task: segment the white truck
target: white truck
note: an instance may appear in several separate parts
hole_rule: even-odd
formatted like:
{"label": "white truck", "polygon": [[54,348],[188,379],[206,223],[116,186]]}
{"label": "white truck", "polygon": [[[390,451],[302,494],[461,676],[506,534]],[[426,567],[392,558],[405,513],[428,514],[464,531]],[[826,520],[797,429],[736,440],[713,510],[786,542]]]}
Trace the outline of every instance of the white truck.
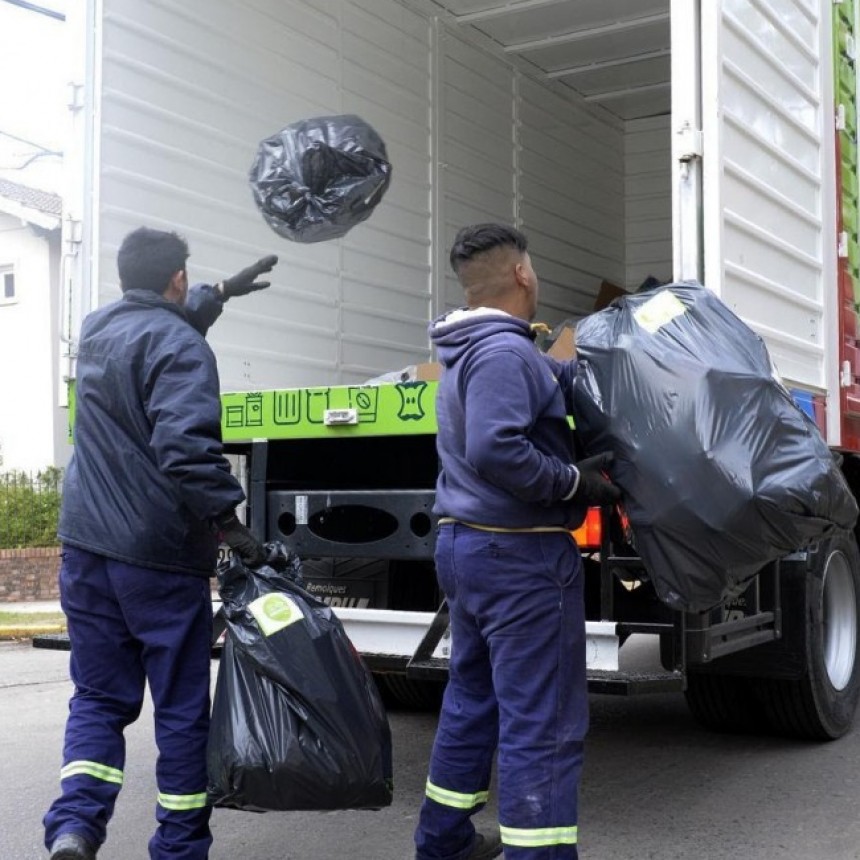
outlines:
{"label": "white truck", "polygon": [[[542,285],[541,319],[552,325],[589,314],[603,282],[634,290],[646,277],[701,280],[763,337],[782,376],[842,460],[851,488],[860,488],[860,380],[857,315],[860,281],[854,0],[87,0],[69,11],[78,63],[69,91],[74,141],[67,151],[62,292],[63,377],[74,379],[77,330],[86,311],[120,296],[114,259],[121,237],[140,224],[179,231],[190,240],[190,280],[214,281],[269,252],[281,255],[272,288],[232,304],[210,334],[224,383],[224,438],[245,465],[251,523],[264,538],[284,540],[305,558],[311,586],[336,605],[360,651],[395,695],[421,698],[425,680],[443,673],[448,642],[432,567],[432,498],[436,467],[427,321],[462,300],[445,260],[455,230],[467,222],[511,222],[525,231]],[[849,730],[860,694],[858,635],[860,561],[855,534],[841,534],[762,570],[742,596],[712,613],[682,615],[659,604],[638,559],[617,538],[611,515],[597,511],[584,528],[591,688],[609,693],[683,689],[697,718],[718,729],[767,728],[804,737],[835,738]],[[246,177],[259,141],[297,119],[343,113],[362,115],[385,139],[394,175],[389,191],[370,218],[338,241],[301,246],[275,236],[254,206]],[[617,651],[632,633],[658,637],[663,666],[657,673],[619,672]],[[419,370],[404,382],[368,387],[367,379],[414,364]]]}

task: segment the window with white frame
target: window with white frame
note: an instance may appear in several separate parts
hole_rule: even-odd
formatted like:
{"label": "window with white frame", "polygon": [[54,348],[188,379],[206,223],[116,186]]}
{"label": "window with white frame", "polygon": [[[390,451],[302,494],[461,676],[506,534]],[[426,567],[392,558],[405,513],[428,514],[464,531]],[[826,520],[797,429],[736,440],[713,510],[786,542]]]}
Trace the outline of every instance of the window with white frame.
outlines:
{"label": "window with white frame", "polygon": [[0,265],[0,305],[13,303],[17,301],[17,295],[14,265]]}

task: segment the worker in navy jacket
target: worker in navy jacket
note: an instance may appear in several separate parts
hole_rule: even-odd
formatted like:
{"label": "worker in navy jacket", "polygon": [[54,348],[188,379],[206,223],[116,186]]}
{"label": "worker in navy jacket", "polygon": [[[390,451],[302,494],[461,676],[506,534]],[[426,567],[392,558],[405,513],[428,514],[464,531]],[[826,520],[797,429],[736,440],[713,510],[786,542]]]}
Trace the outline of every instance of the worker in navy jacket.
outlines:
{"label": "worker in navy jacket", "polygon": [[158,827],[148,847],[152,860],[204,860],[211,842],[206,794],[206,743],[208,730],[212,615],[210,584],[221,539],[248,565],[257,566],[266,561],[265,549],[234,514],[244,495],[223,454],[220,429],[220,393],[216,360],[203,335],[229,299],[270,285],[256,279],[278,261],[270,256],[217,285],[188,288],[186,242],[176,234],[141,227],[124,238],[117,257],[123,298],[86,316],[78,346],[73,456],[66,475],[59,526],[62,549],[60,592],[71,642],[70,674],[75,686],[66,727],[60,795],[45,816],[46,844],[53,860],[92,860],[103,841],[123,779],[125,760],[124,729],[138,717],[148,681],[155,710]]}
{"label": "worker in navy jacket", "polygon": [[[437,444],[440,466],[434,511],[440,518],[435,557],[438,580],[448,602],[453,647],[445,691],[415,840],[418,860],[484,860],[504,853],[505,860],[574,860],[577,856],[577,796],[587,718],[583,573],[579,552],[570,532],[582,522],[588,505],[612,503],[620,491],[602,474],[611,463],[607,455],[576,463],[568,417],[576,362],[557,362],[537,350],[530,322],[537,310],[538,283],[522,233],[503,225],[487,224],[461,229],[451,250],[451,263],[465,291],[468,306],[441,316],[429,329],[443,370],[437,393]],[[499,833],[477,833],[470,817],[486,804],[495,749],[498,753]]]}

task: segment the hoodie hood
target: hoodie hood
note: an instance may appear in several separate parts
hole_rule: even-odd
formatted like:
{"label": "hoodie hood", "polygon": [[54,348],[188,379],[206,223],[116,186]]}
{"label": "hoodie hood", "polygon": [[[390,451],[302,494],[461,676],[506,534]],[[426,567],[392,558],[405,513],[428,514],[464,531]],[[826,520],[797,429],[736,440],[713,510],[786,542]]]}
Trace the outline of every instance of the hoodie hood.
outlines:
{"label": "hoodie hood", "polygon": [[443,366],[448,367],[455,363],[472,347],[478,342],[488,337],[502,333],[523,336],[533,340],[535,336],[529,323],[506,312],[495,308],[478,307],[473,309],[463,308],[448,312],[437,318],[429,327],[429,334],[437,349],[438,359]]}

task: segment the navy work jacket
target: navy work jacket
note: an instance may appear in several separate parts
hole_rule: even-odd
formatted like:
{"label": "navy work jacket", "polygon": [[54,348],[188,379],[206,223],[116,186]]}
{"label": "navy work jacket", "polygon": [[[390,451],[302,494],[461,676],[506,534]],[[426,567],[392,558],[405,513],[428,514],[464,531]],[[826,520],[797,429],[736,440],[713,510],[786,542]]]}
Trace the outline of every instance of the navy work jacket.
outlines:
{"label": "navy work jacket", "polygon": [[216,562],[217,538],[211,520],[241,502],[245,497],[223,454],[220,425],[220,393],[216,360],[203,335],[221,308],[198,310],[212,302],[211,287],[208,294],[196,290],[190,313],[149,290],[126,291],[121,300],[90,313],[83,323],[77,359],[74,453],[66,474],[58,533],[62,542],[138,566],[211,576]]}

